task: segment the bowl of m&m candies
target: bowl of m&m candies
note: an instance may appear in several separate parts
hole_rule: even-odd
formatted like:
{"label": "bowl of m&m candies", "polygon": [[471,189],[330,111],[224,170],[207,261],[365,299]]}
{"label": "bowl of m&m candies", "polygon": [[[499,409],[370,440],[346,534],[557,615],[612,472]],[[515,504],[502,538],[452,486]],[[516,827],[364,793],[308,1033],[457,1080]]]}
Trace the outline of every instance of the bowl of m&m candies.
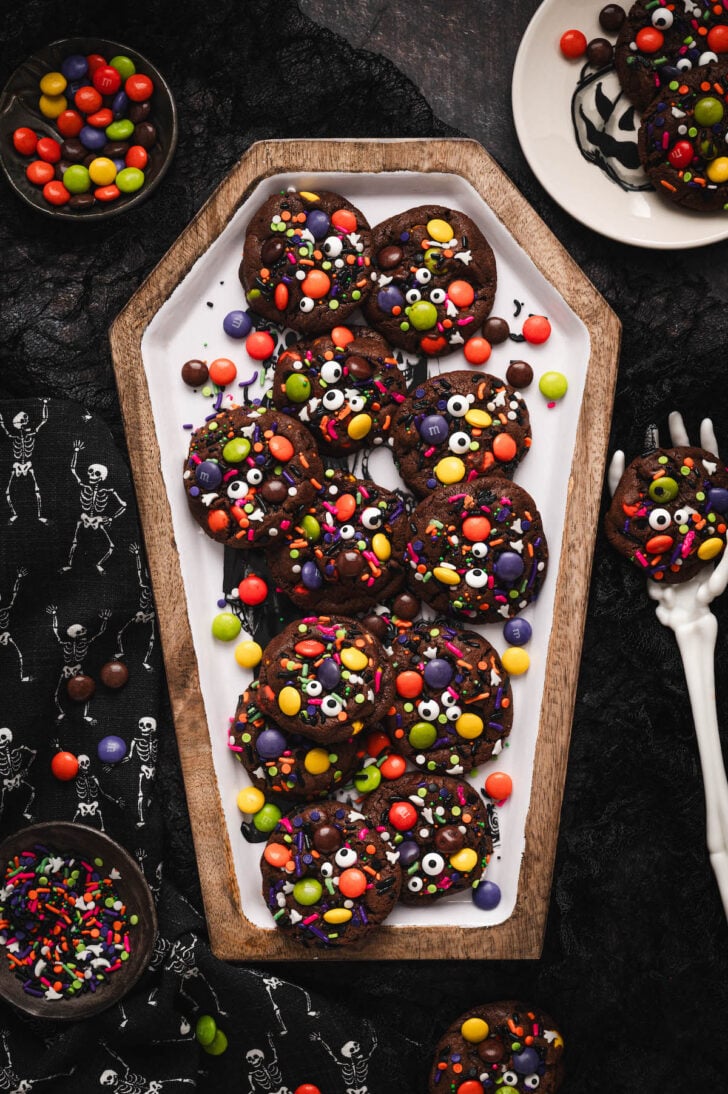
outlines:
{"label": "bowl of m&m candies", "polygon": [[160,72],[135,49],[106,40],[80,38],[57,41],[37,52],[16,70],[0,96],[0,162],[12,188],[36,209],[60,219],[97,220],[125,212],[147,198],[160,183],[171,162],[177,143],[177,114],[172,92]]}

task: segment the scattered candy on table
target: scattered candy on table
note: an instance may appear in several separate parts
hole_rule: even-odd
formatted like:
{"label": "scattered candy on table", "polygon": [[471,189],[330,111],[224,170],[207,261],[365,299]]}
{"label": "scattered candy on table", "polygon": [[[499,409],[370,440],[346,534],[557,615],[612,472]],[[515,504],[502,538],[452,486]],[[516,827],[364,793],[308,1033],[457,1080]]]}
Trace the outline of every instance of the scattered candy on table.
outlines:
{"label": "scattered candy on table", "polygon": [[579,29],[567,29],[561,36],[559,44],[562,54],[569,59],[577,59],[581,57],[585,54],[587,46],[587,38]]}
{"label": "scattered candy on table", "polygon": [[539,380],[539,389],[544,396],[549,400],[551,405],[556,401],[564,397],[568,388],[568,379],[560,372],[551,370],[544,373]]}
{"label": "scattered candy on table", "polygon": [[197,1020],[195,1028],[195,1037],[205,1052],[211,1055],[220,1055],[225,1052],[228,1046],[228,1039],[224,1032],[217,1027],[216,1019],[209,1015],[201,1015]]}
{"label": "scattered candy on table", "polygon": [[37,844],[15,856],[5,865],[0,894],[0,945],[4,948],[7,961],[29,995],[50,1000],[66,999],[87,992],[94,992],[129,959],[131,951],[129,931],[138,921],[137,914],[129,913],[114,884],[119,875],[114,869],[105,871],[103,859],[97,858],[92,862]]}
{"label": "scattered candy on table", "polygon": [[534,345],[539,345],[545,343],[551,335],[552,330],[550,322],[547,317],[540,315],[531,315],[523,322],[522,333],[528,343]]}

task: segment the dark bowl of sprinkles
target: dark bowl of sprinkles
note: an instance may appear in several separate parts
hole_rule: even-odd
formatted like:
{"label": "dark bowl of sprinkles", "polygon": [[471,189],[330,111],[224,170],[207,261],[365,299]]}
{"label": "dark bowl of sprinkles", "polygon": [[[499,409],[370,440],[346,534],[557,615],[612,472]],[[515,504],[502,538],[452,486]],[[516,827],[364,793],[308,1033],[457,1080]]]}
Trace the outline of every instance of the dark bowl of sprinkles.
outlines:
{"label": "dark bowl of sprinkles", "polygon": [[23,828],[0,842],[0,996],[24,1012],[55,1020],[81,1020],[118,1002],[134,985],[150,962],[157,928],[155,905],[149,887],[132,856],[103,832],[72,822],[46,822]]}

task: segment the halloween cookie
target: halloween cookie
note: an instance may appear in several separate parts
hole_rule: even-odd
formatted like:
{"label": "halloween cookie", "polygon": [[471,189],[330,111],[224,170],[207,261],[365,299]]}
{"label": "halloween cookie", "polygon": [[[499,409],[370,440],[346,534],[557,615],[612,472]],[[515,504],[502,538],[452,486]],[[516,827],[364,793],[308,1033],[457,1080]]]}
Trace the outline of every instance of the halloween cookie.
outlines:
{"label": "halloween cookie", "polygon": [[399,901],[405,904],[419,906],[436,902],[448,894],[466,889],[479,881],[492,851],[492,838],[486,809],[477,792],[469,783],[458,778],[410,772],[393,781],[383,781],[378,788],[363,799],[362,806],[374,829],[392,849],[398,852],[404,878]]}
{"label": "halloween cookie", "polygon": [[337,743],[348,739],[380,720],[391,704],[393,696],[392,672],[385,650],[377,638],[356,620],[341,615],[308,617],[290,624],[266,646],[260,667],[258,701],[260,706],[281,728],[302,734],[322,744]]}
{"label": "halloween cookie", "polygon": [[285,350],[278,358],[274,374],[273,401],[284,412],[295,417],[311,431],[322,453],[345,454],[369,445],[387,443],[393,416],[405,393],[405,379],[391,348],[375,331],[361,326],[339,327],[329,335],[323,335],[312,341],[302,341]]}
{"label": "halloween cookie", "polygon": [[308,738],[280,729],[260,708],[257,701],[258,682],[254,681],[240,698],[228,736],[229,747],[248,772],[253,785],[266,792],[272,792],[292,801],[309,801],[328,795],[338,786],[346,782],[359,763],[358,749],[353,740],[343,741],[327,749]]}
{"label": "halloween cookie", "polygon": [[638,147],[641,161],[657,192],[679,206],[701,212],[713,212],[728,209],[728,67],[728,60],[724,59],[719,63],[679,76],[662,89],[644,113],[638,135]]}
{"label": "halloween cookie", "polygon": [[684,0],[638,0],[632,6],[620,29],[615,46],[614,58],[616,71],[623,90],[639,110],[645,110],[656,95],[673,81],[682,79],[688,71],[711,60],[711,49],[707,40],[707,29],[714,17],[711,10],[715,5],[708,1],[688,5],[699,14],[692,17],[688,16]]}
{"label": "halloween cookie", "polygon": [[401,884],[401,870],[396,855],[391,853],[363,815],[355,809],[338,802],[329,801],[303,807],[282,818],[270,836],[261,859],[263,897],[279,929],[295,942],[306,947],[339,947],[359,943],[388,916],[397,901]]}
{"label": "halloween cookie", "polygon": [[406,515],[405,505],[401,496],[367,480],[360,480],[350,473],[327,471],[320,491],[269,556],[270,569],[275,580],[296,605],[309,611],[354,613],[365,610],[397,592],[404,582],[404,569],[401,558],[392,551],[392,538],[398,524]]}
{"label": "halloween cookie", "polygon": [[239,275],[250,308],[267,319],[308,335],[329,331],[341,323],[363,302],[370,290],[370,230],[364,214],[341,195],[326,191],[313,192],[289,190],[270,196],[253,216],[247,229]]}
{"label": "halloween cookie", "polygon": [[455,775],[466,774],[500,751],[511,730],[513,711],[510,681],[497,653],[487,640],[478,634],[439,620],[429,621],[422,620],[410,626],[401,628],[389,651],[394,676],[395,698],[384,725],[396,749],[421,769]]}
{"label": "halloween cookie", "polygon": [[438,205],[426,205],[407,210],[376,225],[372,231],[372,291],[362,307],[367,321],[392,344],[414,354],[441,356],[451,353],[476,333],[493,307],[497,281],[495,256],[484,235],[471,218],[462,212]]}
{"label": "halloween cookie", "polygon": [[541,516],[532,497],[524,490],[507,480],[494,475],[451,487],[439,487],[417,505],[396,534],[396,547],[404,554],[408,581],[416,594],[437,611],[484,624],[499,622],[517,615],[538,596],[547,571],[548,549]]}
{"label": "halloween cookie", "polygon": [[268,543],[291,526],[293,520],[313,497],[323,480],[323,468],[315,445],[305,428],[280,412],[239,407],[220,412],[192,434],[183,479],[190,511],[197,522],[210,537],[229,547],[248,548]]}
{"label": "halloween cookie", "polygon": [[532,443],[529,414],[523,398],[513,387],[492,375],[473,371],[457,370],[442,373],[414,386],[398,410],[393,429],[394,458],[403,479],[418,496],[425,497],[436,487],[443,484],[452,485],[491,473],[511,477]]}
{"label": "halloween cookie", "polygon": [[728,471],[720,459],[708,451],[695,447],[674,447],[654,450],[632,461],[626,468],[618,485],[605,519],[606,534],[610,542],[621,554],[643,570],[646,576],[669,583],[679,583],[689,580],[704,566],[716,559],[725,548],[728,517]]}
{"label": "halloween cookie", "polygon": [[467,1091],[473,1094],[495,1094],[499,1092],[531,1094],[536,1090],[541,1094],[556,1094],[563,1082],[563,1061],[564,1041],[553,1019],[540,1009],[518,1001],[508,1000],[479,1005],[461,1015],[448,1029],[437,1044],[427,1087],[428,1094],[449,1094],[456,1091]]}

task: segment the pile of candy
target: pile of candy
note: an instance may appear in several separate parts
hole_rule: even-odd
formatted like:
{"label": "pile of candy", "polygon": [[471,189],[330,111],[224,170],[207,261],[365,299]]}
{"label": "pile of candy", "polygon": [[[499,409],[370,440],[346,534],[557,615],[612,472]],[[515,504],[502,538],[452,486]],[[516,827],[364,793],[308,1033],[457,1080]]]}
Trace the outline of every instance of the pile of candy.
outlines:
{"label": "pile of candy", "polygon": [[99,54],[71,54],[63,60],[60,71],[47,72],[40,81],[38,107],[41,114],[56,125],[59,137],[40,136],[29,127],[18,127],[13,134],[13,146],[21,156],[33,157],[25,170],[30,182],[42,188],[43,197],[51,205],[85,210],[99,201],[107,204],[141,189],[145,183],[150,150],[157,142],[157,128],[150,119],[154,83],[147,75],[137,72],[134,61],[121,54],[108,61]]}
{"label": "pile of candy", "polygon": [[49,1000],[57,1000],[95,991],[130,958],[129,928],[138,923],[138,915],[129,912],[114,886],[120,875],[116,870],[105,871],[102,858],[91,863],[80,857],[57,852],[36,843],[32,848],[15,855],[5,866],[0,889],[0,941],[11,969],[22,982],[26,994]]}

